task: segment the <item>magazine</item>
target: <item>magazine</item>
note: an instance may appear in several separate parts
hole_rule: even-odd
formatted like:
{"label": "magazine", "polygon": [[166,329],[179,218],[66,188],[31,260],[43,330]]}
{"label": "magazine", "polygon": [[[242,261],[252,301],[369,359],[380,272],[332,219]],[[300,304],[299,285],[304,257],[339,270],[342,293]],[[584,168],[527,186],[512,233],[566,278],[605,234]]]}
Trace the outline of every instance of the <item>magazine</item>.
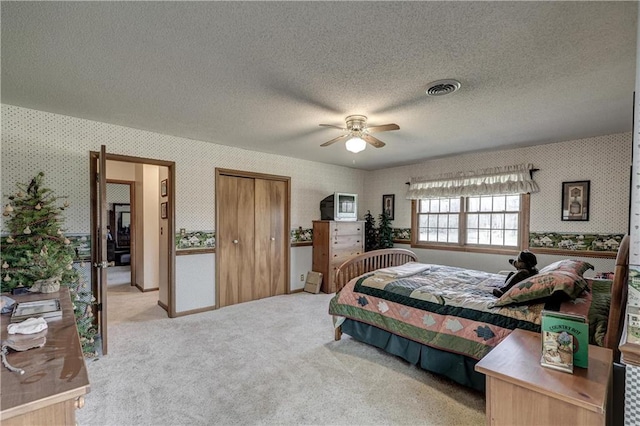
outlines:
{"label": "magazine", "polygon": [[11,323],[19,322],[32,317],[36,318],[40,317],[46,320],[62,317],[62,311],[59,299],[46,299],[48,300],[43,300],[27,302],[20,302],[16,304],[12,313],[11,318]]}
{"label": "magazine", "polygon": [[552,332],[558,334],[565,333],[572,336],[573,366],[584,368],[588,368],[588,353],[589,331],[589,326],[584,316],[563,313],[545,310],[542,310],[542,318],[541,327],[543,334],[543,353],[545,348],[544,346],[545,340],[544,332]]}
{"label": "magazine", "polygon": [[565,331],[559,333],[548,331],[542,331],[542,341],[543,347],[541,361],[542,366],[570,373],[573,373],[573,336]]}

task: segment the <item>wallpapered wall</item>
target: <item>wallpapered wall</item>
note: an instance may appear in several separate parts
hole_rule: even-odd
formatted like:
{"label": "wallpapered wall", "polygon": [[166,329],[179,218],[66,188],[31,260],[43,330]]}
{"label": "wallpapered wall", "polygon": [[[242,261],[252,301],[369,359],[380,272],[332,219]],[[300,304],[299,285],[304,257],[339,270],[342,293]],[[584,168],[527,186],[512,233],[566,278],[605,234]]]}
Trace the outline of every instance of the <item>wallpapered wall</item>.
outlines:
{"label": "wallpapered wall", "polygon": [[287,176],[291,176],[291,227],[310,228],[312,220],[319,219],[319,201],[327,195],[336,191],[363,193],[365,171],[230,147],[49,113],[2,104],[2,192],[14,192],[15,182],[28,182],[37,171],[44,171],[47,184],[59,195],[68,195],[71,206],[66,212],[66,224],[70,233],[88,233],[90,228],[89,151],[98,151],[103,143],[109,153],[176,161],[176,229],[199,230],[213,230],[215,221],[214,202],[214,169],[218,167]]}
{"label": "wallpapered wall", "polygon": [[109,205],[115,203],[119,203],[130,204],[130,186],[127,184],[123,184],[107,183],[107,202]]}
{"label": "wallpapered wall", "polygon": [[[89,230],[88,150],[97,150],[102,143],[112,153],[176,161],[176,229],[214,230],[214,168],[219,167],[292,176],[292,199],[291,228],[310,228],[312,220],[319,218],[318,203],[325,196],[335,191],[355,192],[360,194],[360,214],[369,209],[376,216],[381,212],[382,194],[396,194],[394,228],[410,228],[410,203],[405,197],[408,182],[412,176],[432,176],[448,172],[465,171],[529,162],[541,169],[533,175],[541,191],[531,196],[531,231],[626,233],[631,143],[631,134],[624,133],[524,148],[469,154],[423,162],[418,164],[368,172],[186,139],[2,104],[2,192],[13,191],[17,181],[26,182],[38,171],[44,171],[49,185],[60,195],[68,195],[72,206],[67,211],[68,233],[83,233]],[[589,222],[568,222],[560,220],[561,181],[591,180],[591,212]]]}
{"label": "wallpapered wall", "polygon": [[[531,195],[531,209],[530,228],[532,232],[547,232],[552,231],[602,233],[626,233],[628,221],[629,183],[631,160],[631,133],[623,133],[598,137],[555,143],[532,147],[468,154],[428,161],[417,164],[368,172],[365,184],[366,190],[362,206],[365,212],[368,208],[376,216],[382,211],[382,194],[396,194],[394,228],[410,227],[410,201],[405,199],[408,187],[405,183],[412,177],[430,177],[445,173],[471,171],[491,167],[496,167],[524,163],[531,163],[540,170],[534,173],[534,179],[540,187],[540,192]],[[591,180],[591,210],[589,222],[561,221],[562,181]]]}

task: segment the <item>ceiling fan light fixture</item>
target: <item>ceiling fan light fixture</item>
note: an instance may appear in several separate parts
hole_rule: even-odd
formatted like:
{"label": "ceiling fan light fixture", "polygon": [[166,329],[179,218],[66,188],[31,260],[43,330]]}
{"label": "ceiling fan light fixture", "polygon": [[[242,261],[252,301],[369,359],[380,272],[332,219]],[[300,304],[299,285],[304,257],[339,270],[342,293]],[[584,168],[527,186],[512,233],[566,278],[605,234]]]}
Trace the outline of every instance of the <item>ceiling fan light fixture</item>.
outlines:
{"label": "ceiling fan light fixture", "polygon": [[359,137],[355,136],[347,140],[347,141],[345,145],[347,150],[351,152],[356,153],[363,151],[366,147],[366,142],[362,139]]}

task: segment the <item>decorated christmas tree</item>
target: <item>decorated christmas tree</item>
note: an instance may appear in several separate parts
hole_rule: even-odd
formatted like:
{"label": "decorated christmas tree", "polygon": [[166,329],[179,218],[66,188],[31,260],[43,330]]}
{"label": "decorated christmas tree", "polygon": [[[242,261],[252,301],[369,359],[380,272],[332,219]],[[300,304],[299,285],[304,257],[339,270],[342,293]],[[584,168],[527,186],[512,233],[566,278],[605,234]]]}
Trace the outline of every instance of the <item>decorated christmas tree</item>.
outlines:
{"label": "decorated christmas tree", "polygon": [[1,246],[2,276],[0,288],[3,293],[20,286],[28,287],[34,291],[59,285],[69,287],[83,350],[87,355],[95,352],[94,338],[95,333],[92,308],[94,300],[84,280],[73,264],[75,253],[68,238],[64,235],[62,211],[70,205],[66,201],[61,208],[56,204],[61,197],[56,197],[53,191],[43,186],[44,173],[40,172],[28,185],[17,183],[18,191],[8,197],[9,202],[4,209],[4,231],[8,231],[8,235],[2,238]]}

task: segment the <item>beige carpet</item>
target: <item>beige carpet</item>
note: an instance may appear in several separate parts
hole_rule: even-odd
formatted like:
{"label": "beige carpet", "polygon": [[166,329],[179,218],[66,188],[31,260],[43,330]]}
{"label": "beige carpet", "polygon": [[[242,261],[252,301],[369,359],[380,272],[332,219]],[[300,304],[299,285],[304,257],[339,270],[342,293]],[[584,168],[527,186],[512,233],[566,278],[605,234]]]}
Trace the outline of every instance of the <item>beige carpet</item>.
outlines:
{"label": "beige carpet", "polygon": [[[136,305],[131,296],[139,299],[140,308],[124,308],[119,314],[113,313],[109,329],[109,355],[88,363],[91,391],[87,396],[85,407],[77,412],[79,425],[213,425],[240,424],[379,425],[383,424],[432,425],[480,425],[485,423],[484,399],[482,395],[425,372],[397,358],[345,336],[338,342],[334,341],[331,321],[327,311],[330,296],[304,293],[275,297],[229,307],[210,312],[173,319],[166,318],[152,306],[153,293],[129,294],[129,303]],[[117,316],[127,311],[137,311],[126,317]],[[114,298],[109,295],[109,314]]]}

